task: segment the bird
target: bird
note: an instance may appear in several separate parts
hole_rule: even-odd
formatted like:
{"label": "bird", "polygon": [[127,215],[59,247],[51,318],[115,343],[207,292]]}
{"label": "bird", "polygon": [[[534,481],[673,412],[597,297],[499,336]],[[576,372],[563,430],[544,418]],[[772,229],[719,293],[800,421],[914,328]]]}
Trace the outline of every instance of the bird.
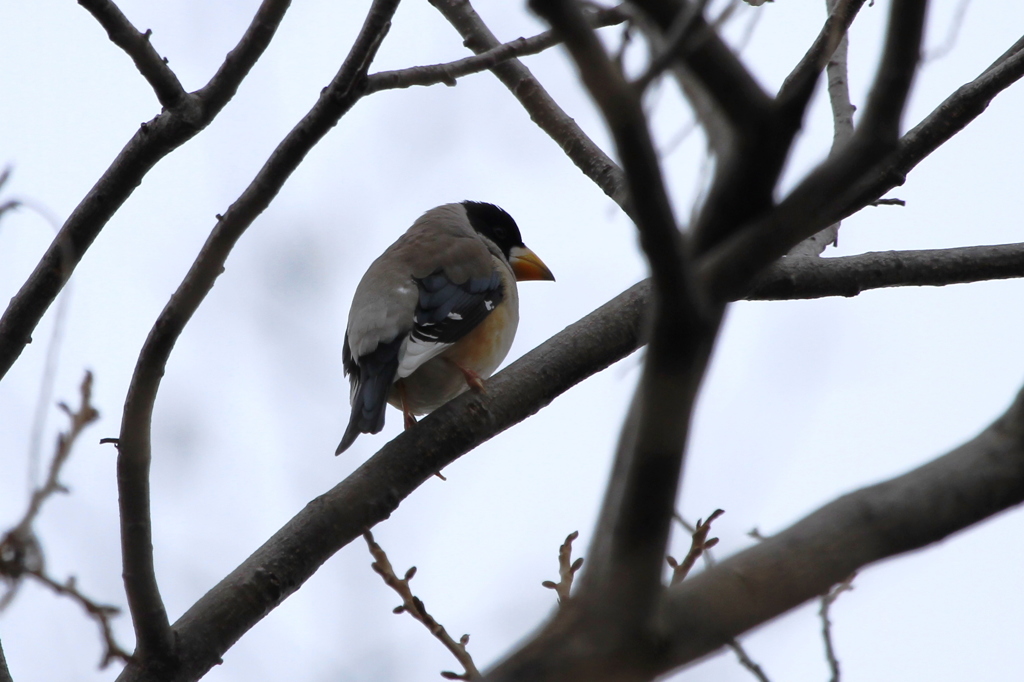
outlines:
{"label": "bird", "polygon": [[343,368],[350,381],[351,416],[335,455],[343,453],[361,433],[377,434],[384,427],[386,403],[402,410],[406,429],[416,424],[416,416],[429,413],[468,389],[483,390],[483,380],[489,377],[508,354],[520,320],[517,281],[555,280],[551,270],[524,244],[518,225],[508,213],[494,204],[469,200],[439,206],[427,211],[371,264],[355,290],[342,349]]}

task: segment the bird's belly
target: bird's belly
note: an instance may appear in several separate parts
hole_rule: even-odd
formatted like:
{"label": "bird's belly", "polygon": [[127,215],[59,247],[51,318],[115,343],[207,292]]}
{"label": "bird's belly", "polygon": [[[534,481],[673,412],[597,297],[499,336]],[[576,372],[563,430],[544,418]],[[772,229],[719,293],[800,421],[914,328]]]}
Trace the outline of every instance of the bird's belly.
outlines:
{"label": "bird's belly", "polygon": [[[401,380],[404,385],[406,406],[413,414],[420,415],[431,412],[468,389],[468,385],[465,377],[459,367],[475,372],[482,379],[488,378],[502,362],[510,350],[518,324],[518,301],[514,298],[499,306],[468,334],[438,356],[421,365],[415,372]],[[397,384],[392,386],[388,400],[391,405],[403,409]]]}

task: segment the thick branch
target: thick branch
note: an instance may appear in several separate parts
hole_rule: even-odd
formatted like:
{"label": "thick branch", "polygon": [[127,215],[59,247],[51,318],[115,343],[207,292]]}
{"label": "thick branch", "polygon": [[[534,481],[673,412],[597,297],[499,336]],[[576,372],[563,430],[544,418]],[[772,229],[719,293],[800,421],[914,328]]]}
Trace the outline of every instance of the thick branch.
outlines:
{"label": "thick branch", "polygon": [[[332,490],[315,499],[243,563],[188,610],[174,626],[181,666],[178,680],[195,680],[212,667],[235,641],[306,581],[329,556],[389,516],[408,495],[448,464],[490,438],[537,412],[566,390],[639,347],[646,286],[636,286],[512,364],[487,382],[486,393],[468,392],[446,404],[390,442]],[[147,669],[129,667],[119,680],[158,680]]]}
{"label": "thick branch", "polygon": [[[772,107],[772,99],[760,86],[733,51],[698,12],[687,23],[687,38],[681,41],[676,56],[682,60],[716,103],[733,128],[742,131],[761,129],[765,120],[769,118]],[[650,15],[664,34],[669,34],[678,16],[689,12],[693,0],[642,0],[638,5]]]}
{"label": "thick branch", "polygon": [[690,414],[717,326],[715,314],[705,318],[689,278],[691,270],[683,239],[677,228],[638,95],[608,55],[573,0],[533,0],[531,7],[545,18],[565,40],[583,81],[605,118],[623,164],[642,245],[650,263],[657,295],[654,307],[650,350],[618,451],[615,465],[602,508],[588,566],[581,580],[579,595],[590,615],[583,627],[608,629],[594,638],[616,640],[609,632],[617,629],[633,631],[646,620],[661,588],[661,574],[682,464]]}
{"label": "thick branch", "polygon": [[819,76],[846,37],[847,32],[865,0],[828,0],[830,9],[828,17],[817,38],[801,60],[785,80],[779,91],[776,100],[783,106],[794,100],[806,100],[810,97]]}
{"label": "thick branch", "polygon": [[1024,243],[991,246],[978,246],[948,249],[876,252],[838,258],[788,257],[770,267],[758,281],[754,289],[746,298],[753,300],[806,299],[830,296],[855,296],[864,291],[884,287],[935,286],[1000,279],[1024,277]]}
{"label": "thick branch", "polygon": [[0,320],[0,380],[31,341],[31,335],[43,315],[69,278],[86,251],[107,222],[139,185],[144,177],[161,159],[205,128],[219,113],[241,81],[268,45],[289,4],[289,0],[264,0],[245,34],[214,78],[220,84],[209,97],[203,93],[183,99],[175,109],[168,109],[140,128],[69,217],[33,272],[10,303]]}
{"label": "thick branch", "polygon": [[[515,58],[494,66],[491,70],[519,101],[535,123],[557,143],[575,165],[625,211],[629,213],[628,196],[622,171],[582,130],[558,105],[526,67]],[[461,35],[466,46],[478,55],[501,45],[467,0],[430,0],[432,5],[442,13]]]}
{"label": "thick branch", "polygon": [[666,638],[666,654],[656,667],[662,673],[710,653],[743,632],[824,593],[865,565],[931,544],[1024,500],[1024,391],[1005,414],[973,440],[939,458],[898,478],[848,494],[825,506],[788,529],[672,588],[664,598],[661,622]]}
{"label": "thick branch", "polygon": [[89,11],[106,30],[111,41],[124,50],[132,59],[139,71],[153,88],[161,105],[167,109],[174,109],[187,95],[177,77],[153,47],[150,41],[151,31],[139,32],[111,0],[79,0],[79,4]]}
{"label": "thick branch", "polygon": [[0,682],[13,682],[6,660],[1,642],[0,644]]}
{"label": "thick branch", "polygon": [[365,23],[341,69],[303,120],[286,136],[248,187],[218,222],[183,281],[159,316],[140,353],[125,403],[118,452],[118,479],[125,588],[141,655],[151,666],[173,666],[173,638],[155,577],[149,504],[150,428],[153,407],[166,362],[181,331],[211,289],[236,241],[270,202],[308,152],[362,96],[368,67],[389,25],[399,0],[376,0],[369,12]]}
{"label": "thick branch", "polygon": [[[231,645],[313,575],[321,564],[367,529],[387,518],[409,494],[439,471],[469,451],[542,409],[565,391],[641,347],[643,319],[651,297],[650,281],[641,282],[531,351],[488,381],[486,393],[467,392],[422,420],[416,428],[400,434],[337,486],[308,504],[259,549],[190,608],[173,626],[178,640],[179,680],[196,680],[216,664]],[[805,265],[786,258],[766,273],[761,285],[769,290]],[[158,680],[146,670],[129,667],[119,680]],[[842,267],[843,257],[814,260],[815,268]],[[782,297],[797,298],[801,279]],[[821,295],[816,286],[810,293]]]}

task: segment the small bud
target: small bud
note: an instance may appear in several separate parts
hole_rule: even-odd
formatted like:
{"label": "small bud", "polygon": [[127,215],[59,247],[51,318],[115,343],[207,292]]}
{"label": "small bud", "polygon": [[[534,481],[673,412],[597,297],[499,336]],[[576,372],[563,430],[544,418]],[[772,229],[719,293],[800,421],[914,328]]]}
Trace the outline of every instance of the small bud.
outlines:
{"label": "small bud", "polygon": [[407,581],[412,579],[416,573],[417,569],[414,565],[413,567],[409,568],[405,574],[404,579]]}
{"label": "small bud", "polygon": [[570,570],[574,573],[580,569],[584,562],[584,558],[580,557],[573,563]]}
{"label": "small bud", "polygon": [[541,583],[543,587],[550,589],[557,589],[557,585],[553,581],[547,580],[546,580]]}
{"label": "small bud", "polygon": [[460,643],[464,646],[468,644],[470,640],[470,636],[469,634],[465,634],[459,639]]}
{"label": "small bud", "polygon": [[399,605],[393,609],[393,613],[395,614],[399,614],[404,613],[406,609],[404,605]]}

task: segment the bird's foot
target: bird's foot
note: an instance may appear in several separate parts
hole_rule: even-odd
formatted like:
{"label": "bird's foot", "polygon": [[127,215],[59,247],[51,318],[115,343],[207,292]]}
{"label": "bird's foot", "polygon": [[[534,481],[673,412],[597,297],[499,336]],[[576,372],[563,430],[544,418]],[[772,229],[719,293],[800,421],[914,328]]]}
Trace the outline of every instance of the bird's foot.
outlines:
{"label": "bird's foot", "polygon": [[478,392],[485,393],[485,388],[483,380],[475,371],[464,367],[458,363],[449,360],[454,366],[460,370],[464,377],[468,386],[472,389]]}
{"label": "bird's foot", "polygon": [[398,390],[399,398],[401,403],[404,420],[404,427],[406,431],[416,425],[417,419],[408,406],[407,391],[405,384],[403,380],[398,380],[396,384]]}
{"label": "bird's foot", "polygon": [[417,424],[417,420],[415,416],[410,412],[403,410],[404,422],[404,428],[407,430],[411,428]]}

